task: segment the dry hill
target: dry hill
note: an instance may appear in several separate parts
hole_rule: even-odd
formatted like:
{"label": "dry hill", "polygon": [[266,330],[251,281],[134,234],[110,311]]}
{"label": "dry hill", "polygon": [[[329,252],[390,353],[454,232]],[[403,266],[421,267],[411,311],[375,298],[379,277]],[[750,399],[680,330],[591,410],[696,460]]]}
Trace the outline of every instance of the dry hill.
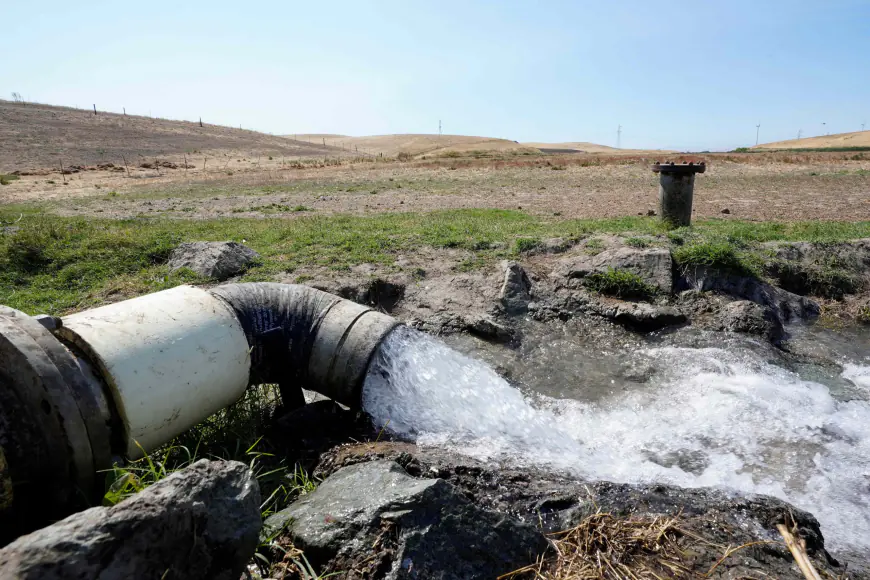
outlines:
{"label": "dry hill", "polygon": [[403,134],[354,137],[339,135],[311,134],[298,134],[297,139],[304,141],[309,140],[339,147],[355,152],[394,157],[403,152],[412,156],[437,155],[450,152],[465,152],[477,150],[494,151],[503,151],[522,150],[524,146],[514,141],[503,139],[473,136],[422,134]]}
{"label": "dry hill", "polygon": [[130,164],[138,164],[144,159],[180,158],[184,154],[224,156],[255,156],[314,157],[335,156],[341,154],[341,150],[316,143],[308,143],[242,129],[199,123],[99,112],[38,104],[23,104],[0,100],[0,171],[6,172],[59,166],[60,161],[65,165],[91,165],[110,162],[120,164],[124,156]]}
{"label": "dry hill", "polygon": [[[422,134],[403,134],[357,137],[329,134],[300,134],[294,136],[300,140],[336,146],[352,152],[393,156],[403,153],[418,157],[425,155],[438,155],[451,152],[464,153],[472,151],[505,152],[584,153],[617,155],[622,154],[641,154],[651,152],[647,150],[637,150],[619,149],[587,142],[545,143],[541,142],[521,143],[505,139],[474,136]],[[667,151],[655,151],[663,153]]]}
{"label": "dry hill", "polygon": [[769,150],[790,149],[813,149],[836,148],[861,147],[870,147],[870,131],[855,132],[805,138],[762,144],[751,148],[754,149]]}

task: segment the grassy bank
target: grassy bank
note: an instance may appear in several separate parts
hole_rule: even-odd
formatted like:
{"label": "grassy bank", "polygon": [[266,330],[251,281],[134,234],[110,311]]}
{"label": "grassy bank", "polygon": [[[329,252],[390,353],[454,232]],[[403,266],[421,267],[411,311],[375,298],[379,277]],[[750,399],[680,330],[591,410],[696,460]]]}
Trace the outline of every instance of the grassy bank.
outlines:
{"label": "grassy bank", "polygon": [[205,282],[189,272],[170,273],[165,264],[171,250],[181,242],[199,240],[233,240],[245,243],[259,252],[263,259],[245,275],[245,280],[264,280],[289,275],[302,265],[317,265],[340,270],[362,263],[392,264],[398,254],[412,252],[421,247],[464,249],[478,254],[476,262],[486,263],[489,258],[505,257],[520,250],[533,246],[535,241],[551,237],[578,238],[597,234],[658,235],[672,245],[696,248],[700,244],[709,246],[686,256],[703,261],[706,250],[729,259],[760,242],[775,240],[835,241],[870,236],[870,222],[804,222],[782,223],[717,220],[699,222],[691,228],[666,232],[656,218],[634,217],[594,220],[565,220],[541,218],[517,211],[491,210],[457,210],[414,214],[409,213],[368,216],[304,216],[294,220],[227,218],[207,220],[135,219],[122,220],[69,218],[27,213],[18,223],[19,213],[0,212],[3,232],[0,236],[0,303],[32,313],[42,312],[60,314],[114,299],[164,289],[183,283]]}

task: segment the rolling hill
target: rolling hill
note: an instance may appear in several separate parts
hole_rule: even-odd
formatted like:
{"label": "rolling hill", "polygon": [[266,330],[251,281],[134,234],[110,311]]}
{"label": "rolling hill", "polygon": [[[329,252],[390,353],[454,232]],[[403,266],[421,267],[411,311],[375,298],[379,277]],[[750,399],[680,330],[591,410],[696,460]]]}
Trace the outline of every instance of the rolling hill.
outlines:
{"label": "rolling hill", "polygon": [[474,136],[422,134],[401,134],[358,137],[332,134],[299,134],[289,136],[304,141],[308,141],[337,146],[353,152],[390,156],[395,156],[402,152],[417,157],[425,155],[438,155],[451,152],[464,153],[472,151],[507,152],[582,153],[605,154],[632,154],[649,152],[645,150],[621,149],[585,142],[547,143],[542,142],[522,143],[506,139]]}
{"label": "rolling hill", "polygon": [[24,104],[0,100],[0,171],[5,172],[58,166],[62,162],[65,166],[110,163],[120,164],[125,157],[128,162],[138,164],[141,159],[168,158],[179,159],[194,152],[211,156],[244,156],[325,157],[346,154],[339,149],[317,143],[308,143],[253,131],[204,123],[201,128],[199,123],[101,112],[94,116],[94,111],[38,104]]}
{"label": "rolling hill", "polygon": [[804,149],[846,148],[851,147],[870,147],[870,131],[854,132],[812,137],[761,144],[750,148],[756,150]]}

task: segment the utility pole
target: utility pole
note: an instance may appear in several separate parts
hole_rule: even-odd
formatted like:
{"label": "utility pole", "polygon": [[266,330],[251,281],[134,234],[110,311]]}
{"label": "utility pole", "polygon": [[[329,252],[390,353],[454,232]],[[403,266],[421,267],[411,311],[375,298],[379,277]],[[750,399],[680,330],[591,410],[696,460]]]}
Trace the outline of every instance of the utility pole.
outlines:
{"label": "utility pole", "polygon": [[621,148],[621,125],[618,125],[617,136],[617,147],[618,149]]}
{"label": "utility pole", "polygon": [[759,143],[759,139],[760,125],[760,121],[759,124],[756,125],[757,130],[756,139],[756,147]]}
{"label": "utility pole", "polygon": [[439,137],[442,136],[442,123],[440,119],[439,121],[439,129],[438,127],[439,133]]}
{"label": "utility pole", "polygon": [[802,133],[802,129],[799,129],[797,136],[797,139],[800,140],[801,138]]}

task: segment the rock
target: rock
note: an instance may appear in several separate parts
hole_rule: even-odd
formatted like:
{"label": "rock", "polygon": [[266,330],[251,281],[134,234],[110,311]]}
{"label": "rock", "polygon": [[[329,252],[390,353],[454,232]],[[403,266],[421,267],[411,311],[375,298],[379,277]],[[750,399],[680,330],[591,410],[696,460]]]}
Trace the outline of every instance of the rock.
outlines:
{"label": "rock", "polygon": [[621,303],[615,306],[604,306],[599,309],[599,314],[631,329],[647,332],[651,332],[687,322],[687,318],[684,314],[669,306],[659,306],[643,303]]}
{"label": "rock", "polygon": [[168,264],[172,271],[186,267],[203,276],[213,278],[221,281],[241,273],[260,256],[257,252],[237,242],[192,242],[182,244],[172,251]]}
{"label": "rock", "polygon": [[501,343],[513,341],[514,337],[514,332],[508,327],[503,325],[484,315],[479,315],[470,319],[466,319],[466,330],[471,333],[483,339]]}
{"label": "rock", "polygon": [[[392,459],[403,465],[408,472],[445,480],[481,510],[514,515],[538,526],[546,533],[570,529],[595,512],[609,513],[616,517],[652,517],[662,515],[680,518],[680,527],[691,531],[703,539],[693,545],[687,554],[688,578],[703,577],[718,561],[716,578],[758,577],[760,571],[771,577],[804,580],[776,528],[776,524],[794,521],[816,568],[826,577],[842,577],[867,578],[868,574],[856,573],[868,561],[865,554],[836,554],[845,558],[838,564],[827,552],[819,523],[812,514],[773,497],[706,488],[684,488],[663,484],[623,484],[590,480],[534,468],[512,468],[478,461],[438,447],[420,447],[400,442],[383,442],[376,445],[361,444],[337,448],[322,458],[320,476],[327,476],[345,465],[375,460]],[[722,561],[725,545],[740,546],[752,542],[762,542],[758,547],[749,547]],[[658,457],[666,464],[685,467],[684,461]],[[351,568],[337,563],[332,569],[341,570]],[[371,544],[353,549],[363,552]]]}
{"label": "rock", "polygon": [[500,293],[500,300],[508,314],[519,314],[527,311],[528,305],[531,300],[531,282],[525,270],[518,263],[511,261],[502,262],[505,270],[504,281]]}
{"label": "rock", "polygon": [[259,507],[260,495],[258,485],[247,466],[238,462],[201,460],[113,507],[96,507],[73,515],[57,523],[20,538],[0,550],[0,577],[10,580],[124,579],[133,578],[237,579],[256,548],[261,524]]}
{"label": "rock", "polygon": [[755,278],[744,277],[707,268],[700,267],[695,269],[684,272],[684,281],[688,287],[703,291],[718,290],[730,295],[743,298],[771,309],[779,322],[783,324],[796,320],[812,320],[820,314],[820,307],[815,301],[773,286]]}
{"label": "rock", "polygon": [[726,208],[725,208],[721,210],[722,215],[723,214],[727,214],[726,215],[731,213],[730,209]]}
{"label": "rock", "polygon": [[565,257],[559,260],[551,276],[556,278],[569,279],[581,279],[592,273],[603,273],[610,269],[623,270],[629,271],[637,275],[647,284],[654,287],[660,291],[670,294],[673,290],[673,264],[670,251],[664,248],[643,248],[620,247],[606,250],[592,256],[580,254]]}
{"label": "rock", "polygon": [[647,216],[649,217],[653,217],[657,215],[657,211],[651,209],[647,211]]}
{"label": "rock", "polygon": [[781,323],[770,308],[747,300],[728,303],[717,317],[717,329],[726,331],[751,334],[762,336],[771,341],[777,342],[783,337],[783,328]]}
{"label": "rock", "polygon": [[[314,492],[304,496],[288,508],[268,518],[263,534],[267,536],[285,527],[297,547],[303,549],[308,560],[317,566],[333,560],[336,570],[353,568],[358,577],[456,579],[492,578],[533,562],[536,556],[546,549],[546,541],[533,525],[519,522],[506,515],[482,510],[442,479],[415,479],[394,461],[373,461],[340,469],[323,482]],[[370,567],[371,576],[363,576],[364,565]]]}
{"label": "rock", "polygon": [[774,254],[775,259],[781,260],[825,264],[834,264],[838,267],[857,272],[864,273],[870,269],[870,239],[858,239],[842,242],[769,242],[761,246]]}

